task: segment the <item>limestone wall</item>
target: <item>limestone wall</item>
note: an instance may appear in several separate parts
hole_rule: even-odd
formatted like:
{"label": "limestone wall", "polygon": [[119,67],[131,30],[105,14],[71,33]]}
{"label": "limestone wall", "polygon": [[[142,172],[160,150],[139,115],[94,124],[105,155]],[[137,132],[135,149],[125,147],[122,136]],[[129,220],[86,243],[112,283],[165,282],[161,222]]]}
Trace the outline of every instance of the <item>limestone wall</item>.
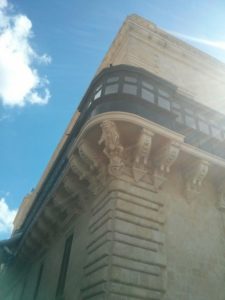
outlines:
{"label": "limestone wall", "polygon": [[[158,194],[150,191],[147,186],[138,187],[137,184],[133,184],[119,180],[114,180],[93,200],[91,212],[84,214],[61,235],[55,241],[46,254],[37,260],[30,269],[21,276],[18,284],[13,288],[10,296],[5,300],[32,300],[40,264],[44,261],[44,269],[37,300],[54,300],[60,266],[66,237],[73,231],[74,236],[65,289],[65,300],[84,299],[160,299],[173,300],[186,299],[199,300],[224,299],[225,291],[224,280],[225,276],[224,237],[224,230],[221,213],[218,209],[215,200],[215,191],[210,182],[206,181],[201,193],[193,200],[187,200],[183,192],[183,182],[178,169],[174,170],[169,179]],[[24,291],[21,299],[21,292],[24,287]]]}
{"label": "limestone wall", "polygon": [[212,57],[180,40],[159,28],[154,24],[138,16],[133,15],[128,17],[114,41],[100,66],[99,71],[111,65],[126,64],[141,67],[176,85],[181,92],[189,96],[196,101],[206,105],[221,112],[225,113],[225,65]]}
{"label": "limestone wall", "polygon": [[217,196],[213,187],[207,179],[204,185],[202,192],[196,199],[192,199],[187,200],[184,196],[182,187],[183,185],[179,172],[176,172],[164,186],[164,191],[166,222],[165,230],[166,240],[165,239],[167,262],[167,279],[166,300],[183,299],[202,300],[217,299],[224,300],[225,288],[224,282],[225,274],[225,257],[224,253],[225,245],[225,233],[223,224],[222,213],[218,210],[216,201]]}

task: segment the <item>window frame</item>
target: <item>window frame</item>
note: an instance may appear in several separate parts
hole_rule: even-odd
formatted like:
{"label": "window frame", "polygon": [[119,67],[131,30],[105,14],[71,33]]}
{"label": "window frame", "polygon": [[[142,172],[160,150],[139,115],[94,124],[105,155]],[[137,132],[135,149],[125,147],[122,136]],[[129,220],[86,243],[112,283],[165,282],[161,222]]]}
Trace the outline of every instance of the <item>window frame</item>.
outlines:
{"label": "window frame", "polygon": [[33,300],[36,300],[38,296],[40,286],[43,273],[44,268],[44,264],[43,261],[40,265],[37,278],[36,284],[33,297]]}
{"label": "window frame", "polygon": [[56,292],[56,299],[60,299],[63,297],[66,283],[66,278],[67,276],[69,263],[70,259],[71,251],[73,243],[73,240],[74,236],[72,232],[66,239],[64,245],[63,255],[62,258],[60,268],[60,270],[57,283]]}

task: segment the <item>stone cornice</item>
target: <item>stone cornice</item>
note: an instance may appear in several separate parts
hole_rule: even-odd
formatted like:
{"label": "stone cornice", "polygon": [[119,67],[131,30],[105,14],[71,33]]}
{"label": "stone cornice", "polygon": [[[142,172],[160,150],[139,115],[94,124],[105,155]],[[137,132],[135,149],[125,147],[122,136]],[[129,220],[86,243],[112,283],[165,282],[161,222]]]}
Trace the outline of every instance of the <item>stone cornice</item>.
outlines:
{"label": "stone cornice", "polygon": [[[185,191],[184,196],[189,200],[194,200],[203,189],[203,181],[207,178],[213,182],[213,177],[218,175],[218,171],[225,177],[225,162],[188,145],[184,143],[184,137],[154,123],[133,114],[118,112],[111,112],[98,115],[89,120],[82,129],[67,155],[68,165],[55,190],[34,220],[30,231],[24,239],[26,242],[22,248],[23,253],[28,253],[50,243],[52,238],[57,231],[62,229],[69,221],[89,209],[93,196],[99,195],[112,180],[119,180],[131,183],[138,187],[144,187],[156,193],[163,189],[164,184],[169,178],[172,170],[182,170]],[[219,197],[219,208],[224,208],[224,191],[217,188]]]}

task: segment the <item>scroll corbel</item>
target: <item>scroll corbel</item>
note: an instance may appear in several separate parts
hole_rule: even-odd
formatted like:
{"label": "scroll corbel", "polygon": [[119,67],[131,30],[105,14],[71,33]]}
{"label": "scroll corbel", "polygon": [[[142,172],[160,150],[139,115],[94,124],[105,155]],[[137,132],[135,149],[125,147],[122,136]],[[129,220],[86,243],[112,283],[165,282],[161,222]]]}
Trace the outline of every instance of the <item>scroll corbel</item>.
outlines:
{"label": "scroll corbel", "polygon": [[165,146],[161,148],[154,158],[154,162],[155,168],[153,174],[153,181],[156,191],[158,191],[166,180],[167,179],[167,175],[170,171],[172,166],[177,159],[180,152],[180,145],[179,143],[174,141],[169,141]]}
{"label": "scroll corbel", "polygon": [[102,130],[102,134],[100,139],[98,143],[100,145],[104,143],[104,147],[103,152],[109,160],[108,170],[109,174],[113,176],[118,177],[122,174],[122,170],[124,166],[123,154],[124,150],[124,149],[120,142],[120,137],[115,122],[108,120],[104,120],[100,125],[100,126]]}
{"label": "scroll corbel", "polygon": [[148,166],[150,151],[151,151],[152,139],[154,135],[154,133],[149,130],[143,128],[139,137],[136,147],[134,160],[132,168],[133,174],[135,181],[139,181],[147,174],[148,170]]}
{"label": "scroll corbel", "polygon": [[205,160],[199,160],[197,161],[196,161],[188,167],[184,173],[185,185],[185,194],[188,201],[190,201],[195,198],[200,192],[204,181],[208,173],[209,167],[209,162]]}

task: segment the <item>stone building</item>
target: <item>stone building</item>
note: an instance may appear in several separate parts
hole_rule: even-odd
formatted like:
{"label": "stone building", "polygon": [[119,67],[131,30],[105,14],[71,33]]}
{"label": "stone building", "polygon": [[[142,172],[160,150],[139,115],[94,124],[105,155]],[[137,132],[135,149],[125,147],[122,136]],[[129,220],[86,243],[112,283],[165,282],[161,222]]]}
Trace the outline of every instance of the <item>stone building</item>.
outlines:
{"label": "stone building", "polygon": [[0,300],[71,300],[80,299],[101,300],[105,299],[126,300],[130,299],[199,300],[225,300],[225,225],[224,221],[225,211],[225,65],[213,58],[165,32],[143,18],[133,15],[126,19],[89,87],[35,190],[25,198],[15,220],[14,232],[10,240],[0,242],[2,268],[1,275]]}

